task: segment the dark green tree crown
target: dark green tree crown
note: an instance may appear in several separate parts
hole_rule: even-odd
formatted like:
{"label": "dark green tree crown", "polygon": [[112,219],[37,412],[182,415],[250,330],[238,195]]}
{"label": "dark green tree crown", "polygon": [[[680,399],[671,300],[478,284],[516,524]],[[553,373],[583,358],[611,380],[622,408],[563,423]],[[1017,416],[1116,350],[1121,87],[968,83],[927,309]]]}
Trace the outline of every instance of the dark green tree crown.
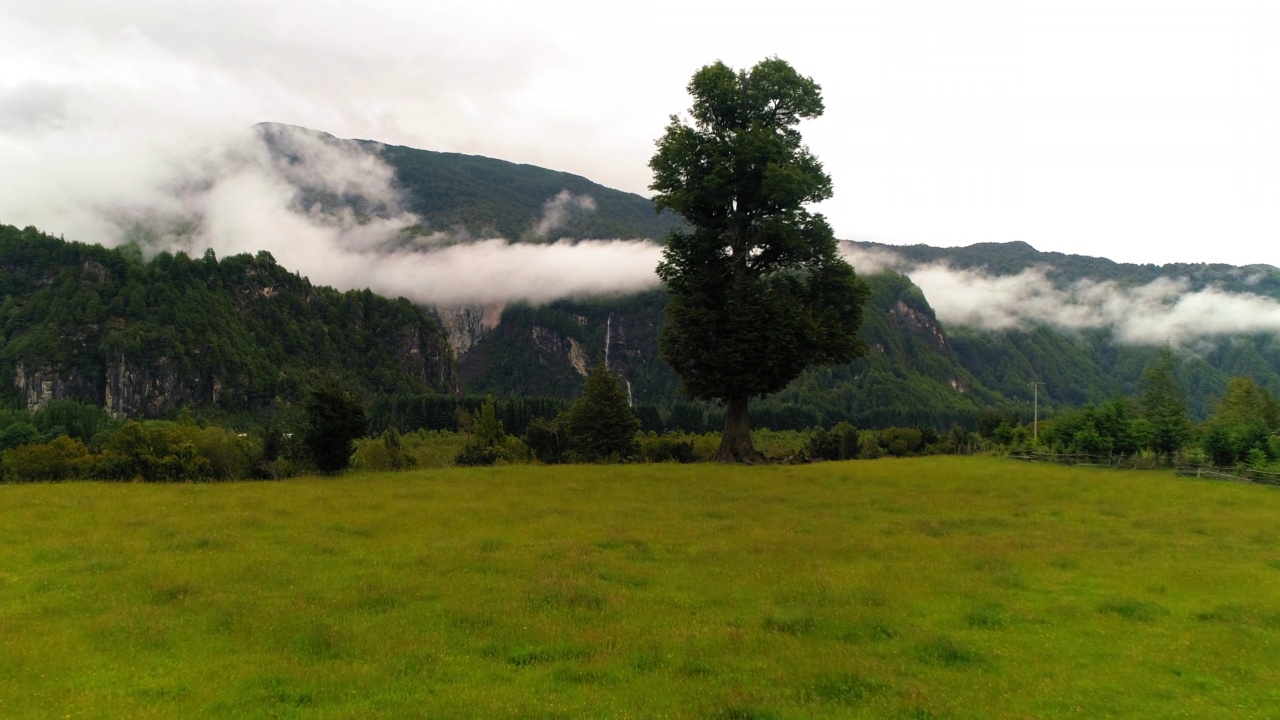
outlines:
{"label": "dark green tree crown", "polygon": [[867,291],[840,255],[831,229],[821,214],[811,213],[803,206],[832,197],[832,181],[804,144],[795,125],[824,112],[819,86],[780,59],[770,58],[745,71],[735,71],[720,62],[700,68],[690,83],[692,125],[673,115],[651,161],[656,206],[677,211],[694,227],[688,232],[672,232],[657,271],[672,295],[661,343],[663,355],[681,377],[685,392],[700,399],[748,398],[777,391],[809,365],[849,362],[865,350],[856,336]]}

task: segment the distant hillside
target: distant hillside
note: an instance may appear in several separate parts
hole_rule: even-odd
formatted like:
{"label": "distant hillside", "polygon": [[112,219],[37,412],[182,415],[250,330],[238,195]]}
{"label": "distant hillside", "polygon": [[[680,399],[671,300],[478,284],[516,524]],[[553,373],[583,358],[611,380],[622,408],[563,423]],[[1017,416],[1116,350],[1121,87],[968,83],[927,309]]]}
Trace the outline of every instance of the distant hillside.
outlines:
{"label": "distant hillside", "polygon": [[[608,188],[577,175],[480,156],[426,150],[362,140],[356,142],[388,163],[395,170],[394,184],[401,192],[405,208],[424,219],[423,231],[462,232],[474,238],[499,237],[524,241],[555,240],[563,237],[613,239],[649,238],[661,242],[670,230],[685,224],[671,212],[657,213],[651,201],[639,195]],[[343,142],[325,133],[264,122],[256,127],[268,146],[287,154],[289,142],[281,142],[282,131],[310,133],[331,142]],[[548,207],[563,191],[571,195],[561,208],[553,208],[559,222],[547,223],[542,235],[535,231],[548,217]]]}
{"label": "distant hillside", "polygon": [[0,225],[0,373],[11,400],[31,408],[51,399],[72,398],[100,404],[115,415],[164,416],[187,402],[231,412],[258,413],[299,400],[314,379],[334,375],[366,394],[405,392],[452,392],[456,386],[452,353],[436,316],[403,300],[390,300],[366,291],[341,292],[318,286],[278,265],[267,252],[216,259],[211,251],[201,258],[163,252],[148,263],[128,247],[116,250],[61,240],[34,230]]}
{"label": "distant hillside", "polygon": [[1047,276],[1056,282],[1068,283],[1080,280],[1112,281],[1127,285],[1147,284],[1160,278],[1184,278],[1192,291],[1214,285],[1231,292],[1248,292],[1280,298],[1280,269],[1269,265],[1234,266],[1225,264],[1175,263],[1161,265],[1117,263],[1107,258],[1039,251],[1026,242],[980,243],[962,247],[936,247],[925,245],[900,246],[869,242],[853,242],[857,248],[891,253],[917,264],[942,263],[961,269],[983,269],[995,275],[1014,275],[1029,268],[1042,267],[1047,269]]}
{"label": "distant hillside", "polygon": [[[940,322],[924,293],[905,275],[890,270],[863,275],[872,290],[861,336],[872,350],[867,356],[845,366],[812,368],[781,392],[753,404],[755,421],[775,427],[799,427],[848,420],[863,426],[974,424],[979,410],[989,406],[1030,421],[1034,383],[1038,383],[1042,412],[1138,393],[1142,374],[1161,346],[1118,343],[1107,328],[1070,332],[1042,324],[1003,330],[982,330]],[[669,408],[679,402],[676,377],[656,352],[666,294],[656,291],[647,294],[585,301],[561,301],[540,307],[514,306],[507,309],[495,328],[461,353],[460,375],[469,389],[481,392],[568,396],[575,392],[587,365],[603,361],[608,347],[609,368],[629,383],[636,403]],[[1204,417],[1212,410],[1231,376],[1248,375],[1275,392],[1280,392],[1280,336],[1262,333],[1205,338],[1181,352],[1181,371],[1194,417]],[[1101,259],[1040,253],[1019,242],[955,249],[914,246],[905,254],[922,262],[944,261],[1006,275],[1059,260],[1078,278],[1137,285],[1170,275],[1147,266],[1122,265]],[[1173,266],[1204,285],[1229,285],[1257,293],[1273,286],[1274,267]]]}
{"label": "distant hillside", "polygon": [[[675,376],[656,350],[667,295],[658,290],[633,295],[567,299],[540,305],[493,301],[484,306],[424,308],[364,291],[342,292],[318,286],[280,266],[268,253],[221,258],[162,253],[145,263],[136,247],[113,250],[57,240],[36,231],[0,226],[0,375],[12,401],[29,406],[57,396],[91,400],[120,415],[166,415],[185,402],[251,415],[294,403],[317,376],[339,375],[368,396],[486,393],[547,398],[572,398],[590,366],[603,361],[626,383],[634,403],[659,408],[664,416],[689,413]],[[862,272],[871,292],[861,336],[872,351],[849,365],[811,369],[782,391],[752,404],[755,422],[782,429],[849,421],[862,426],[969,424],[987,407],[1029,421],[1035,383],[1044,412],[1137,392],[1142,373],[1165,339],[1123,337],[1089,305],[1070,306],[1076,325],[1045,314],[985,325],[953,311],[966,301],[961,295],[927,297],[924,270],[945,268],[954,294],[986,282],[988,293],[1005,287],[991,277],[1032,288],[1031,303],[1074,303],[1077,289],[1118,295],[1154,284],[1175,293],[1232,294],[1225,307],[1247,295],[1263,314],[1276,314],[1271,298],[1280,298],[1280,270],[1270,266],[1120,264],[1101,258],[1041,252],[1026,243],[985,243],[957,249],[855,243],[856,248],[889,259],[888,270]],[[420,217],[417,227],[397,225],[391,241],[357,249],[364,254],[414,251],[414,262],[432,262],[436,247],[495,235],[530,244],[564,238],[660,238],[682,223],[641,196],[609,189],[574,175],[486,158],[343,140],[317,132],[265,123],[256,130],[271,151],[273,165],[299,171],[278,175],[298,186],[292,212],[344,218],[356,227],[373,217]],[[1206,416],[1232,376],[1247,375],[1280,394],[1280,332],[1253,333],[1263,323],[1231,335],[1210,327],[1176,340],[1193,415]],[[343,183],[367,165],[326,165],[323,151],[307,160],[318,138],[336,156],[378,154],[375,184]],[[1234,318],[1198,305],[1196,322],[1208,327]],[[1178,297],[1158,296],[1150,306],[1159,312],[1178,304]],[[337,182],[314,181],[334,167],[344,167]],[[417,247],[409,238],[440,232],[441,237]],[[450,281],[468,282],[465,263]]]}

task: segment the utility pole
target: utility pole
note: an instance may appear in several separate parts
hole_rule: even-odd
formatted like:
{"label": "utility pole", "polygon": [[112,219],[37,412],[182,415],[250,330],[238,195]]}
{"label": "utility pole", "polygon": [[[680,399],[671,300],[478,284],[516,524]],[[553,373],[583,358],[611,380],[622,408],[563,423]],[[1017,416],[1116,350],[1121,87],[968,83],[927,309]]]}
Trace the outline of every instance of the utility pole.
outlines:
{"label": "utility pole", "polygon": [[1033,406],[1033,442],[1038,446],[1038,386],[1043,383],[1034,381],[1030,383],[1033,388],[1034,405]]}

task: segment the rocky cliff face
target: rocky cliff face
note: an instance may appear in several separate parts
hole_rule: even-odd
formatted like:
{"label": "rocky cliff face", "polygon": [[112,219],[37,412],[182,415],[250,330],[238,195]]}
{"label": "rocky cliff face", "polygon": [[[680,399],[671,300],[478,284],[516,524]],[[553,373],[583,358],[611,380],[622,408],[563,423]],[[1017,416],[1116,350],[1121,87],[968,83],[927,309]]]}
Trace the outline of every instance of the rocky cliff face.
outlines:
{"label": "rocky cliff face", "polygon": [[48,367],[42,368],[30,368],[20,361],[15,367],[13,386],[18,392],[30,412],[45,406],[50,401],[69,397],[74,398],[94,397],[100,394],[99,385],[89,378],[74,370],[68,371]]}
{"label": "rocky cliff face", "polygon": [[666,295],[660,292],[588,301],[561,301],[535,308],[516,305],[507,308],[497,326],[460,358],[459,371],[469,393],[514,392],[530,396],[574,397],[591,366],[601,362],[628,387],[637,403],[661,402],[674,393],[677,378],[658,357],[657,341]]}
{"label": "rocky cliff face", "polygon": [[[108,362],[106,369],[102,403],[105,410],[114,417],[143,416],[151,417],[164,416],[172,409],[199,399],[204,389],[198,379],[183,378],[173,368],[166,357],[147,367],[127,361],[123,355],[117,355]],[[221,383],[214,380],[208,389],[211,403],[216,405]]]}
{"label": "rocky cliff face", "polygon": [[905,333],[917,336],[922,338],[936,349],[945,352],[947,348],[947,340],[945,334],[935,318],[931,314],[907,305],[904,301],[899,300],[889,311],[896,321],[900,329]]}
{"label": "rocky cliff face", "polygon": [[448,335],[449,343],[455,358],[461,359],[498,325],[502,316],[503,304],[469,305],[449,307],[436,307],[435,311]]}

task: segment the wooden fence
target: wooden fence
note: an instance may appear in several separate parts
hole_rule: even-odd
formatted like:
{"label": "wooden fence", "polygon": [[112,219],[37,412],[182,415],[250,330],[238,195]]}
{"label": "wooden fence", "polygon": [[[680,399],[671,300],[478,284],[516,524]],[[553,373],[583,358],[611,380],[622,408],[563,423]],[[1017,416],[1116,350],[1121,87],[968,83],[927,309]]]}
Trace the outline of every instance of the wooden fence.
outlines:
{"label": "wooden fence", "polygon": [[1255,483],[1280,486],[1280,473],[1263,471],[1242,467],[1222,467],[1201,463],[1150,456],[1132,455],[1095,455],[1079,453],[1053,453],[1026,451],[1015,451],[1010,454],[1010,458],[1032,462],[1049,462],[1068,465],[1103,467],[1119,469],[1172,469],[1180,476]]}

